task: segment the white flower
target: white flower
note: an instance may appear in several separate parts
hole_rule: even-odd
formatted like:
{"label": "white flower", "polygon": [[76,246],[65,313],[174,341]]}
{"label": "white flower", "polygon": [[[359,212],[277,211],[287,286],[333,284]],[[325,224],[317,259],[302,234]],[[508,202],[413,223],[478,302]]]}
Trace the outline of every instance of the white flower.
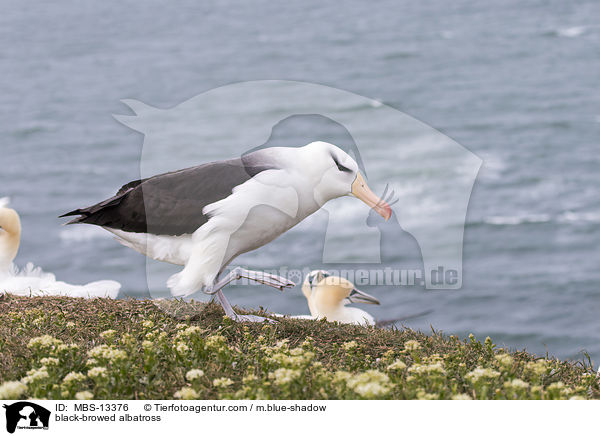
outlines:
{"label": "white flower", "polygon": [[225,387],[229,386],[233,384],[233,381],[230,379],[225,377],[221,377],[223,378],[220,378],[213,380],[213,385],[216,387]]}
{"label": "white flower", "polygon": [[43,365],[48,366],[57,366],[59,363],[59,359],[51,357],[45,357],[40,360],[40,361]]}
{"label": "white flower", "polygon": [[108,375],[107,369],[104,367],[93,367],[95,368],[91,368],[88,372],[88,376],[91,378],[106,378]]}
{"label": "white flower", "polygon": [[142,326],[147,329],[149,329],[153,327],[154,326],[154,322],[150,320],[146,320],[142,322]]}
{"label": "white flower", "polygon": [[362,397],[367,399],[380,397],[388,393],[390,389],[389,384],[389,377],[385,374],[377,370],[369,370],[347,379],[346,383],[349,388]]}
{"label": "white flower", "polygon": [[198,398],[198,394],[193,388],[185,387],[174,393],[174,397],[179,399],[186,400],[193,400]]}
{"label": "white flower", "polygon": [[510,382],[510,386],[517,389],[525,389],[529,387],[529,383],[526,382],[520,379],[515,379],[511,381]]}
{"label": "white flower", "polygon": [[350,351],[356,349],[358,346],[357,342],[353,340],[352,341],[346,342],[342,345],[342,348],[346,351]]}
{"label": "white flower", "polygon": [[188,381],[192,381],[200,378],[204,376],[204,371],[203,371],[199,369],[190,369],[186,374],[186,378]]}
{"label": "white flower", "polygon": [[36,318],[36,319],[31,322],[37,327],[40,327],[43,323],[44,322],[43,318]]}
{"label": "white flower", "polygon": [[21,383],[29,384],[38,381],[48,379],[49,375],[45,366],[43,366],[38,369],[32,369],[27,372],[27,376],[21,379]]}
{"label": "white flower", "polygon": [[93,399],[93,395],[91,392],[87,391],[80,391],[82,392],[78,392],[75,394],[75,398],[78,400],[91,400]]}
{"label": "white flower", "polygon": [[201,329],[197,326],[189,326],[189,327],[184,324],[185,328],[177,333],[177,337],[179,338],[186,337],[190,337],[195,335],[199,335],[201,333]]}
{"label": "white flower", "polygon": [[116,337],[117,333],[115,330],[111,329],[101,332],[100,334],[100,338],[101,337],[107,341],[110,342]]}
{"label": "white flower", "polygon": [[28,348],[36,348],[42,350],[53,350],[57,347],[64,343],[62,341],[53,337],[49,335],[42,335],[44,336],[36,337],[31,339],[28,344]]}
{"label": "white flower", "polygon": [[469,395],[465,394],[457,394],[452,397],[452,400],[472,400],[472,399]]}
{"label": "white flower", "polygon": [[190,350],[190,349],[186,344],[182,342],[178,342],[176,346],[176,349],[179,354],[184,354]]}
{"label": "white flower", "polygon": [[445,370],[442,362],[436,362],[429,364],[415,364],[408,369],[409,373],[413,374],[424,375],[445,375]]}
{"label": "white flower", "polygon": [[404,348],[409,351],[415,351],[421,348],[421,346],[419,342],[415,340],[409,340],[404,344]]}
{"label": "white flower", "polygon": [[511,367],[514,361],[514,359],[508,354],[499,354],[495,356],[495,360],[502,366],[506,368],[507,368]]}
{"label": "white flower", "polygon": [[352,374],[350,372],[344,371],[336,371],[334,374],[333,382],[336,383],[342,382],[346,382],[350,379],[352,378]]}
{"label": "white flower", "polygon": [[491,379],[496,378],[500,376],[500,372],[489,368],[484,368],[478,367],[472,371],[467,374],[466,377],[468,379],[473,383],[477,383],[480,379],[485,378]]}
{"label": "white flower", "polygon": [[404,370],[407,366],[402,360],[398,359],[391,364],[386,368],[389,370],[393,370],[400,371]]}
{"label": "white flower", "polygon": [[67,328],[74,328],[76,324],[74,322],[70,321],[71,322],[67,322],[66,325]]}
{"label": "white flower", "polygon": [[103,344],[95,347],[88,352],[88,356],[96,359],[101,358],[111,361],[127,360],[127,354],[125,351],[117,349],[112,346],[107,345]]}
{"label": "white flower", "polygon": [[244,384],[247,384],[257,380],[258,379],[254,374],[250,374],[245,376],[244,376],[243,380],[242,380]]}
{"label": "white flower", "polygon": [[545,374],[547,370],[547,363],[543,360],[540,359],[533,362],[528,362],[526,365],[526,369],[530,371],[539,376],[541,376]]}
{"label": "white flower", "polygon": [[9,381],[0,385],[0,399],[6,400],[17,399],[21,398],[25,393],[27,389],[26,385],[24,383],[17,381]]}
{"label": "white flower", "polygon": [[85,380],[85,375],[79,372],[70,372],[64,377],[63,382],[67,384],[81,382]]}
{"label": "white flower", "polygon": [[206,340],[205,345],[206,348],[219,349],[226,344],[226,339],[224,336],[217,334],[209,336]]}
{"label": "white flower", "polygon": [[283,385],[288,384],[299,378],[301,374],[301,371],[296,369],[280,368],[269,374],[269,378],[274,380],[275,384],[279,385]]}
{"label": "white flower", "polygon": [[364,398],[376,398],[386,394],[389,392],[389,387],[380,384],[375,382],[367,382],[369,383],[357,384],[353,389],[357,394]]}

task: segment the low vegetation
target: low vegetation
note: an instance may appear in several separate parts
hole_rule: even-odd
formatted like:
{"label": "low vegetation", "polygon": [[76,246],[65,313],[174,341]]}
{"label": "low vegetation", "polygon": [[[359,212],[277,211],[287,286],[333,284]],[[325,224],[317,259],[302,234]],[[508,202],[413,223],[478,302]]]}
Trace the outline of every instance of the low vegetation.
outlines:
{"label": "low vegetation", "polygon": [[407,329],[389,330],[306,320],[282,319],[276,324],[237,324],[224,317],[218,305],[172,301],[80,299],[57,297],[24,297],[4,296],[0,301],[0,398],[95,399],[502,399],[581,399],[600,398],[600,386],[589,361],[569,362],[537,357],[524,351],[511,351],[499,348],[487,337],[483,342],[472,336],[463,340],[435,332],[426,334]]}

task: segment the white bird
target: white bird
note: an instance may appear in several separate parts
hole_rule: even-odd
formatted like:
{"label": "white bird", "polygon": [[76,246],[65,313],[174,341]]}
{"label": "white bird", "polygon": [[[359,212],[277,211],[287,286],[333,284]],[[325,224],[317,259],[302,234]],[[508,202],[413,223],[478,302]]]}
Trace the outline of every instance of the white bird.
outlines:
{"label": "white bird", "polygon": [[391,208],[369,189],[355,161],[337,146],[323,142],[314,142],[298,148],[277,147],[267,148],[246,154],[239,158],[215,162],[131,182],[123,186],[115,196],[93,206],[72,211],[62,216],[81,215],[69,223],[86,223],[100,226],[115,234],[121,243],[153,259],[184,266],[182,271],[170,277],[167,284],[174,295],[183,296],[202,290],[209,294],[216,294],[227,315],[233,319],[245,321],[262,321],[261,317],[237,316],[220,290],[230,282],[243,277],[281,289],[294,286],[293,282],[279,276],[238,268],[220,278],[226,266],[239,255],[267,244],[318,210],[329,200],[350,195],[359,198],[388,220],[391,215]]}
{"label": "white bird", "polygon": [[[378,327],[384,327],[432,313],[432,310],[428,310],[403,316],[396,318],[384,320],[376,320],[368,313],[360,309],[341,307],[349,303],[358,302],[372,304],[379,304],[379,302],[372,296],[356,289],[352,283],[346,280],[335,277],[329,272],[324,270],[312,270],[306,277],[302,286],[302,291],[307,301],[311,315],[302,315],[290,316],[291,318],[302,319],[317,319],[325,317],[331,321],[346,322],[355,323],[356,317],[360,321],[356,324],[374,325]],[[314,300],[318,298],[323,299],[325,294],[321,294],[317,297],[316,289],[319,288],[323,289],[321,285],[326,283],[325,279],[329,277],[333,277],[332,282],[329,287],[325,287],[323,292],[329,292],[327,289],[340,286],[346,288],[353,287],[351,294],[337,305],[337,309],[331,311],[328,304],[321,301],[316,304]],[[337,316],[340,312],[344,314],[341,317]],[[340,280],[339,285],[336,280]],[[352,321],[344,321],[348,319]],[[363,318],[366,322],[362,322]]]}
{"label": "white bird", "polygon": [[93,282],[86,285],[73,285],[57,280],[54,274],[45,272],[29,263],[20,271],[13,262],[19,250],[21,233],[21,225],[18,213],[13,209],[7,207],[8,199],[3,197],[0,201],[0,293],[7,293],[24,296],[39,296],[46,295],[80,297],[89,298],[97,297],[116,298],[121,286],[118,282],[107,280]]}
{"label": "white bird", "polygon": [[[376,325],[375,319],[367,311],[352,307],[346,307],[347,304],[352,303],[380,304],[379,300],[372,296],[364,292],[359,290],[348,280],[341,277],[333,276],[326,271],[316,270],[307,275],[303,284],[302,290],[307,300],[312,319],[321,319],[325,318],[329,321],[334,321],[343,323],[365,325]],[[297,316],[293,318],[305,318],[305,316]]]}

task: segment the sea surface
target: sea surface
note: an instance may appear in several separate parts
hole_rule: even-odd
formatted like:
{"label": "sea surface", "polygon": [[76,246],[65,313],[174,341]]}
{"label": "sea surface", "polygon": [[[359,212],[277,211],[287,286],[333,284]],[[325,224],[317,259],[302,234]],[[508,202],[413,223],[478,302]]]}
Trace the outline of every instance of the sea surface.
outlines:
{"label": "sea surface", "polygon": [[[380,194],[388,183],[394,191],[396,227],[387,229],[356,199],[340,199],[270,244],[233,262],[258,269],[332,267],[323,261],[325,248],[336,269],[377,268],[373,255],[385,266],[418,266],[422,260],[414,236],[442,251],[453,244],[442,236],[456,234],[456,223],[430,219],[463,200],[465,190],[443,190],[475,178],[464,226],[462,289],[426,290],[422,287],[364,286],[383,303],[366,307],[378,320],[402,317],[429,310],[429,314],[405,321],[405,325],[426,331],[433,329],[461,336],[491,337],[500,345],[575,360],[586,351],[600,364],[600,194],[600,94],[597,87],[600,62],[600,3],[593,1],[547,1],[483,3],[456,1],[330,3],[310,0],[302,2],[183,1],[175,3],[136,1],[19,2],[6,0],[0,18],[0,197],[9,196],[22,217],[23,237],[17,264],[32,262],[71,284],[111,278],[123,284],[123,297],[168,297],[164,279],[177,268],[151,264],[141,255],[117,243],[107,231],[89,226],[64,226],[58,215],[75,208],[90,205],[113,195],[120,186],[155,168],[186,166],[239,155],[261,145],[299,146],[318,138],[358,147],[370,185]],[[266,79],[306,82],[350,93],[359,100],[322,97],[345,122],[362,124],[358,131],[331,120],[315,109],[315,93],[295,92],[295,100],[223,90],[220,108],[202,105],[204,94],[222,86]],[[236,286],[225,290],[233,304],[295,314],[309,313],[298,287],[284,293],[256,286]],[[133,115],[122,99],[144,102],[168,115],[153,125],[160,131],[144,135],[116,120],[112,115]],[[298,108],[298,116],[284,119],[266,138],[255,132],[253,123],[231,123],[246,116],[279,113],[285,103]],[[459,145],[481,161],[481,168],[461,165],[448,150],[449,144]],[[167,121],[188,100],[200,111],[197,125],[191,110],[182,126]],[[399,124],[374,114],[389,109],[408,116]],[[382,243],[376,254],[367,233],[379,229]],[[162,144],[162,154],[147,153],[148,144]],[[333,216],[335,235],[324,237]]]}

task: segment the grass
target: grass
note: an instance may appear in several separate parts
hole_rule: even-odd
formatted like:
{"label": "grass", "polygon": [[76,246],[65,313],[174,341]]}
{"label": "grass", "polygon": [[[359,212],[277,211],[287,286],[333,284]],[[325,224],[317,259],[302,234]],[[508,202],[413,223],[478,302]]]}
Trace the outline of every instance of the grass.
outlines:
{"label": "grass", "polygon": [[225,317],[217,305],[178,301],[79,299],[63,297],[18,297],[7,295],[0,300],[0,398],[159,399],[371,399],[583,399],[600,398],[600,386],[589,361],[567,362],[547,357],[540,358],[523,351],[513,351],[497,348],[488,337],[482,342],[471,336],[464,340],[434,332],[426,334],[408,329],[388,330],[308,320],[282,319],[276,324],[237,324]]}

